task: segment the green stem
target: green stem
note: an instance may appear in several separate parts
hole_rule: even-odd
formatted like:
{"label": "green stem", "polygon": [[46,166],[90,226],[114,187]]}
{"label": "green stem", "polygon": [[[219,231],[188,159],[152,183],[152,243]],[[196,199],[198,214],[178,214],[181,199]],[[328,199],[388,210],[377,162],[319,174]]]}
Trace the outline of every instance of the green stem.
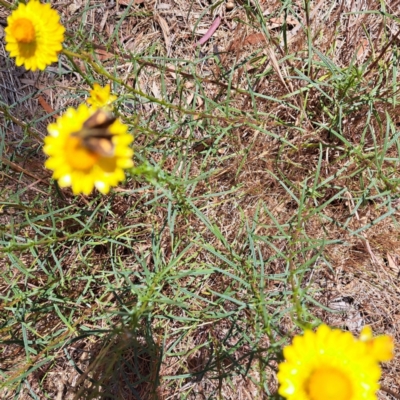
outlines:
{"label": "green stem", "polygon": [[[221,116],[203,113],[195,110],[189,110],[177,105],[171,104],[143,92],[128,85],[122,80],[112,75],[93,60],[91,55],[83,52],[79,54],[66,49],[61,50],[68,58],[72,57],[76,57],[88,63],[92,67],[95,72],[102,75],[125,88],[128,92],[146,99],[153,103],[155,103],[167,108],[181,112],[187,115],[193,115],[199,118],[206,119],[225,119]],[[230,124],[247,122],[249,123],[258,124],[258,122],[245,117],[232,117],[227,120]]]}
{"label": "green stem", "polygon": [[13,5],[4,0],[0,0],[0,5],[2,5],[6,8],[10,10],[13,10],[17,8]]}

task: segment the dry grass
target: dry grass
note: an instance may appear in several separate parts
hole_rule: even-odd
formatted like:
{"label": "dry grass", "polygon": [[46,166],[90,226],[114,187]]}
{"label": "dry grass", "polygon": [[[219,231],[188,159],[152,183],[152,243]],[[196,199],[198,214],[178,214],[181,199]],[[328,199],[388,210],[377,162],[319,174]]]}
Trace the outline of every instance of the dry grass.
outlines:
{"label": "dry grass", "polygon": [[[294,1],[270,1],[236,0],[232,11],[227,2],[187,1],[119,1],[108,6],[88,0],[65,3],[53,2],[69,32],[65,48],[84,57],[61,54],[59,64],[39,74],[16,69],[0,43],[0,93],[2,184],[0,195],[0,273],[2,351],[0,361],[4,385],[3,398],[106,399],[255,399],[276,398],[276,368],[280,349],[301,327],[314,326],[320,321],[358,333],[363,325],[372,325],[374,332],[390,334],[395,338],[398,356],[384,367],[380,399],[400,398],[400,334],[398,278],[400,273],[399,184],[399,103],[397,76],[399,1]],[[135,134],[136,164],[146,161],[153,167],[141,176],[132,176],[108,197],[74,198],[68,190],[58,191],[44,168],[41,147],[47,123],[64,109],[82,102],[92,81],[109,82],[106,72],[115,78],[113,90],[119,94],[119,113]],[[217,15],[224,17],[214,36],[200,48],[193,45],[208,29]],[[0,7],[0,23],[9,12]]]}

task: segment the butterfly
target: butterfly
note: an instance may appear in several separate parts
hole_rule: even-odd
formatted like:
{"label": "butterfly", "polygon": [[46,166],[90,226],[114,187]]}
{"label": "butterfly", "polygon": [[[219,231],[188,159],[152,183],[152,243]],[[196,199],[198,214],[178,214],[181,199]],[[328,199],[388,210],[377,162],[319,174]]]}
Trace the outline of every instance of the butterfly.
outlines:
{"label": "butterfly", "polygon": [[85,149],[102,157],[112,157],[114,154],[115,146],[112,140],[113,134],[109,131],[109,127],[116,121],[116,117],[112,113],[102,109],[98,109],[95,113],[90,116],[83,124],[82,128],[78,131],[73,133],[71,136],[77,137],[81,140],[81,144]]}

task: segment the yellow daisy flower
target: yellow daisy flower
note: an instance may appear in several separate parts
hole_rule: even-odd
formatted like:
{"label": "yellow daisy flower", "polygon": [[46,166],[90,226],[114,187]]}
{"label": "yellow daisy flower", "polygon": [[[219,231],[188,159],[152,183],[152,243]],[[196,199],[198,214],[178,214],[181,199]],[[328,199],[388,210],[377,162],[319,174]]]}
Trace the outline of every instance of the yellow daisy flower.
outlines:
{"label": "yellow daisy flower", "polygon": [[87,100],[87,103],[91,105],[96,108],[107,107],[113,102],[117,99],[117,96],[111,94],[111,89],[108,83],[103,89],[98,83],[94,83],[93,88],[90,92],[90,96]]}
{"label": "yellow daisy flower", "polygon": [[5,29],[6,50],[9,52],[11,57],[15,57],[17,66],[24,65],[27,70],[43,70],[50,64],[58,59],[57,54],[62,48],[62,44],[64,37],[65,28],[59,22],[60,18],[56,10],[51,9],[50,3],[42,4],[36,0],[31,0],[26,5],[20,2],[17,9],[13,11],[7,19],[7,26]]}
{"label": "yellow daisy flower", "polygon": [[332,329],[325,325],[321,325],[316,332],[306,330],[303,336],[296,336],[293,340],[292,344],[284,348],[283,352],[285,361],[280,364],[277,376],[280,384],[279,394],[290,400],[377,400],[376,391],[378,390],[381,371],[376,355],[370,352],[369,347],[365,341],[357,339],[349,332],[343,332],[337,329]]}
{"label": "yellow daisy flower", "polygon": [[49,157],[45,164],[47,168],[53,171],[53,178],[57,180],[61,188],[71,186],[74,194],[82,193],[88,195],[96,187],[102,194],[109,193],[110,187],[115,186],[125,178],[124,170],[133,166],[132,156],[133,152],[129,145],[133,140],[133,136],[127,133],[127,126],[117,119],[112,118],[104,129],[104,120],[100,122],[99,127],[94,126],[90,135],[86,136],[90,119],[93,116],[101,118],[107,113],[89,107],[85,104],[81,104],[78,109],[69,108],[64,115],[58,118],[55,123],[48,124],[49,135],[44,140],[45,144],[43,151]]}

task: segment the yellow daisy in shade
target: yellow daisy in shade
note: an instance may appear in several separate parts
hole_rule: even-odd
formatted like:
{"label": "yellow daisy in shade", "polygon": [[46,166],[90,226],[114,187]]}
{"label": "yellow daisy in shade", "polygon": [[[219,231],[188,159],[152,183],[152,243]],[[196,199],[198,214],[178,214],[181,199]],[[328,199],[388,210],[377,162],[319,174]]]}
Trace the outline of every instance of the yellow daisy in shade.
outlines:
{"label": "yellow daisy in shade", "polygon": [[[44,139],[45,145],[43,149],[45,154],[49,156],[44,166],[53,171],[53,178],[57,180],[61,188],[71,186],[74,194],[82,193],[88,195],[96,187],[102,194],[109,193],[110,187],[115,186],[125,178],[124,170],[133,166],[132,156],[133,152],[129,146],[134,137],[127,132],[127,126],[117,119],[112,118],[107,121],[108,115],[105,111],[90,108],[85,104],[81,104],[78,109],[69,108],[64,115],[58,118],[55,123],[48,124],[49,135]],[[92,119],[98,119],[98,127],[93,123]]]}
{"label": "yellow daisy in shade", "polygon": [[117,96],[111,94],[111,89],[109,83],[104,87],[100,86],[98,83],[94,83],[93,88],[90,92],[90,96],[87,100],[87,103],[91,105],[96,108],[103,107],[109,107],[117,98]]}
{"label": "yellow daisy in shade", "polygon": [[371,352],[367,342],[356,338],[349,332],[343,332],[337,329],[332,329],[325,325],[321,325],[316,332],[306,330],[303,336],[296,336],[293,340],[292,344],[284,348],[283,352],[285,361],[280,364],[277,376],[280,384],[279,394],[290,400],[376,400],[376,392],[379,388],[379,380],[381,373],[379,361],[375,353]]}
{"label": "yellow daisy in shade", "polygon": [[65,28],[59,22],[60,18],[57,12],[51,8],[50,4],[42,4],[36,0],[31,0],[26,5],[20,2],[17,9],[13,11],[7,19],[7,26],[5,29],[6,50],[9,52],[11,57],[15,57],[17,66],[24,65],[27,70],[43,70],[50,64],[58,59],[57,55],[62,48],[62,44],[64,37]]}

